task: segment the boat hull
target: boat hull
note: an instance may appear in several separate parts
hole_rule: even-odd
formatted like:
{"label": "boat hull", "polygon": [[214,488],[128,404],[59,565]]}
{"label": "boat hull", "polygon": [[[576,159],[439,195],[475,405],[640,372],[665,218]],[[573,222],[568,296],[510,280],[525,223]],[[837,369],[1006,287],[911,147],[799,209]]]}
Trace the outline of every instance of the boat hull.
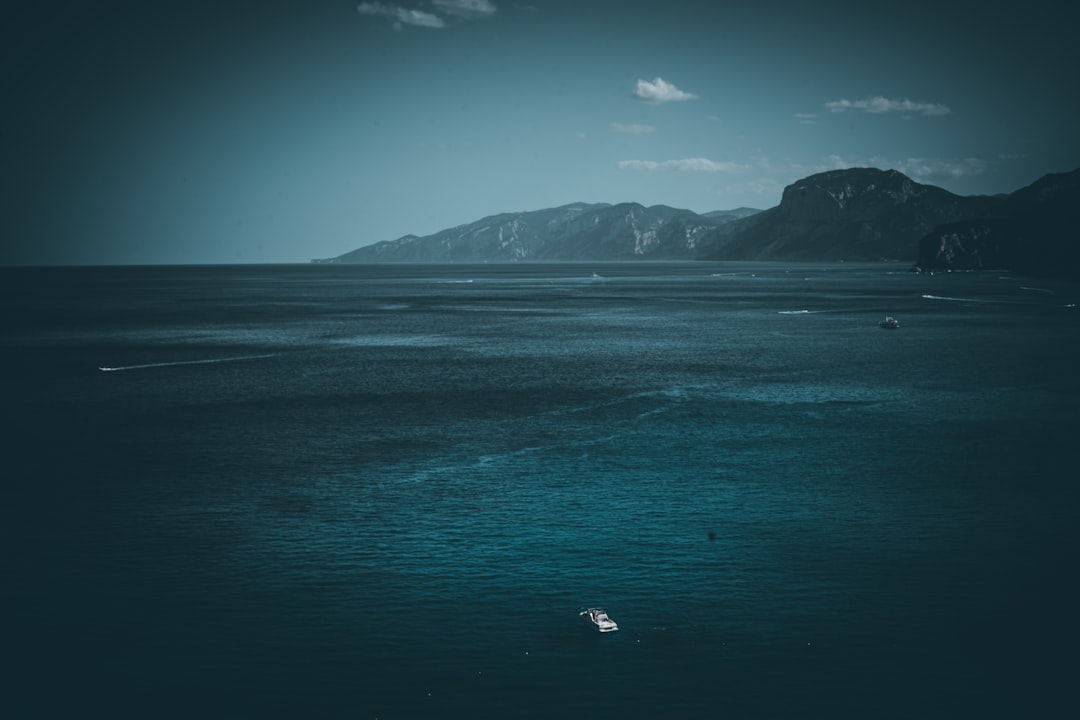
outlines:
{"label": "boat hull", "polygon": [[899,326],[899,322],[894,318],[890,316],[884,320],[879,323],[879,327],[883,329],[897,329]]}
{"label": "boat hull", "polygon": [[608,633],[618,631],[618,625],[607,616],[606,612],[598,608],[591,608],[580,613],[584,626],[601,633]]}

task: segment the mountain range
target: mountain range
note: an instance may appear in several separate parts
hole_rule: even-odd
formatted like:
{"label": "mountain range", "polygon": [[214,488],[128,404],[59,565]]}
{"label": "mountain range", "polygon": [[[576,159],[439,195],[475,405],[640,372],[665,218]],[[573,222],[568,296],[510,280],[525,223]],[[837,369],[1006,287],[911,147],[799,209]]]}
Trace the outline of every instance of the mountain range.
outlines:
{"label": "mountain range", "polygon": [[369,245],[317,263],[485,262],[663,260],[706,260],[907,261],[919,270],[1010,269],[1039,274],[1080,275],[1080,253],[1073,237],[1080,219],[1080,170],[1045,176],[1029,186],[1003,196],[959,196],[936,186],[920,184],[894,169],[854,168],[811,175],[786,187],[779,205],[766,210],[744,208],[700,214],[663,205],[647,207],[637,203],[576,203],[537,211],[504,213],[420,237],[412,235]]}

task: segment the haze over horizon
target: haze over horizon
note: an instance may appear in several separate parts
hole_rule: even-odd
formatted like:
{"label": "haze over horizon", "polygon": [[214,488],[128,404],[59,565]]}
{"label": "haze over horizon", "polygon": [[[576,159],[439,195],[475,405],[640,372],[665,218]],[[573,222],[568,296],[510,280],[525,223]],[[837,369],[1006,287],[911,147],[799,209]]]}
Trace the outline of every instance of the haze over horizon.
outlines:
{"label": "haze over horizon", "polygon": [[490,215],[584,202],[664,204],[700,212],[777,205],[784,186],[816,171],[867,166],[899,170],[913,179],[963,195],[1013,192],[1046,174],[1080,168],[1080,97],[1070,77],[1080,63],[1067,10],[1043,0],[1008,9],[974,2],[869,4],[839,0],[805,3],[602,2],[469,0],[190,2],[166,5],[108,0],[94,4],[66,2],[10,8],[3,31],[5,115],[0,136],[0,174],[7,224],[0,265],[308,262],[407,234],[425,235]]}

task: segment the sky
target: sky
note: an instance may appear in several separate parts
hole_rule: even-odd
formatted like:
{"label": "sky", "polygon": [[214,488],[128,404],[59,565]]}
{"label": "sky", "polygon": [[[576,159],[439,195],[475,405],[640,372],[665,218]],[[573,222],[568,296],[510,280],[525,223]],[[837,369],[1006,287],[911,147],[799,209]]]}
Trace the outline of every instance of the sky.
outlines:
{"label": "sky", "polygon": [[911,0],[886,4],[849,0],[713,2],[609,0],[392,0],[360,3],[329,0],[60,1],[8,5],[1,28],[0,211],[4,220],[0,264],[304,263],[407,234],[428,234],[497,213],[533,210],[580,202],[663,204],[698,211],[777,206],[785,186],[817,171],[866,166],[897,169],[915,180],[966,195],[1012,192],[1048,173],[1080,168],[1077,11],[1055,0],[1018,3]]}

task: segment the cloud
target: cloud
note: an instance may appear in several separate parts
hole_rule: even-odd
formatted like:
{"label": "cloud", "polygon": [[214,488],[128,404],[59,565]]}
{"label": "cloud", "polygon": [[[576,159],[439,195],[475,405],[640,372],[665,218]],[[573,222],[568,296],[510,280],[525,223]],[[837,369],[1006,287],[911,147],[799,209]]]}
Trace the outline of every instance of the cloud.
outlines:
{"label": "cloud", "polygon": [[682,91],[673,84],[669,83],[658,76],[651,82],[641,79],[637,81],[634,94],[638,98],[654,104],[658,104],[677,101],[684,101],[696,99],[696,95]]}
{"label": "cloud", "polygon": [[746,180],[727,184],[717,190],[717,196],[726,198],[733,196],[744,197],[751,196],[764,198],[763,204],[767,205],[778,202],[784,188],[785,184],[773,178],[765,176],[757,176]]}
{"label": "cloud", "polygon": [[797,113],[793,116],[802,124],[815,124],[817,115],[814,113]]}
{"label": "cloud", "polygon": [[986,169],[986,161],[977,158],[939,159],[915,158],[908,158],[896,164],[898,170],[915,179],[933,181],[951,180],[983,174]]}
{"label": "cloud", "polygon": [[627,160],[621,161],[616,165],[621,169],[654,171],[661,170],[672,170],[689,172],[726,173],[736,173],[748,170],[748,166],[730,162],[719,162],[704,158],[685,158],[662,161],[640,160]]}
{"label": "cloud", "polygon": [[876,114],[892,112],[919,113],[925,116],[937,116],[949,114],[951,110],[943,104],[914,102],[907,99],[900,100],[890,99],[880,96],[875,97],[852,101],[845,99],[826,102],[825,106],[833,113],[855,110]]}
{"label": "cloud", "polygon": [[446,21],[443,16],[451,16],[463,20],[467,20],[491,16],[498,10],[491,0],[430,0],[429,4],[437,11],[435,13],[412,8],[378,2],[362,2],[357,7],[358,12],[363,15],[384,17],[394,21],[394,30],[401,30],[404,24],[430,28],[446,28]]}
{"label": "cloud", "polygon": [[432,0],[432,4],[441,12],[465,18],[487,17],[495,13],[498,8],[489,0]]}
{"label": "cloud", "polygon": [[638,135],[651,133],[655,131],[655,127],[648,124],[625,124],[616,122],[612,122],[610,128],[612,131],[626,134]]}
{"label": "cloud", "polygon": [[868,156],[845,156],[829,154],[811,163],[775,163],[762,156],[753,158],[756,169],[771,175],[787,177],[793,181],[809,175],[828,171],[863,167],[892,168],[916,180],[925,181],[950,180],[982,174],[987,169],[987,162],[978,158],[910,158],[897,160],[878,155]]}
{"label": "cloud", "polygon": [[400,29],[400,25],[414,25],[420,27],[439,28],[445,27],[445,21],[435,14],[394,5],[387,5],[376,2],[364,2],[357,6],[358,12],[363,15],[380,16],[395,20],[395,28]]}

